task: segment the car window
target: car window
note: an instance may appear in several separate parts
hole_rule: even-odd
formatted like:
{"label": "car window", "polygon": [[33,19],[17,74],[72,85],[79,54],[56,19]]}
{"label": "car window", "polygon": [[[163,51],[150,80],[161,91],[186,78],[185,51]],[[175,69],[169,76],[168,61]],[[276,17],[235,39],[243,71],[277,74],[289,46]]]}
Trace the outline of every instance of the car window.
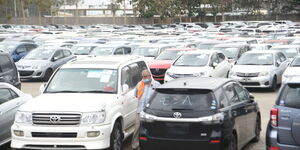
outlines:
{"label": "car window", "polygon": [[211,64],[216,63],[218,64],[219,62],[219,60],[216,54],[213,54],[211,57]]}
{"label": "car window", "polygon": [[16,98],[16,95],[12,95],[12,93],[10,89],[6,88],[0,88],[0,105],[13,99]]}
{"label": "car window", "polygon": [[59,59],[63,58],[64,56],[63,52],[61,51],[63,50],[59,50],[57,51],[56,51],[53,57]]}
{"label": "car window", "polygon": [[141,77],[141,69],[140,71],[138,64],[136,63],[131,64],[129,65],[130,69],[130,76],[132,79],[132,85],[135,87],[142,78]]}
{"label": "car window", "polygon": [[218,55],[219,62],[223,62],[225,59],[225,58],[224,54],[220,53],[216,54]]}
{"label": "car window", "polygon": [[122,68],[121,73],[121,84],[123,88],[123,85],[127,84],[129,88],[130,89],[134,89],[135,87],[135,86],[132,81],[132,77],[130,76],[131,74],[130,72],[131,70],[129,66],[124,66],[126,67]]}
{"label": "car window", "polygon": [[225,94],[227,97],[230,103],[233,104],[240,102],[238,96],[235,91],[234,88],[233,84],[231,83],[228,84],[223,87],[224,89]]}
{"label": "car window", "polygon": [[6,72],[12,70],[13,69],[12,62],[11,62],[9,57],[7,56],[0,56],[0,74],[2,72]]}
{"label": "car window", "polygon": [[114,55],[123,55],[124,54],[123,50],[125,50],[123,48],[119,48],[115,50]]}
{"label": "car window", "polygon": [[220,88],[215,91],[215,96],[217,100],[219,103],[219,107],[222,108],[229,106],[229,102],[226,96],[225,95],[224,90],[223,92],[223,88]]}
{"label": "car window", "polygon": [[282,105],[288,107],[294,108],[298,108],[299,110],[300,106],[300,85],[289,85],[285,86],[283,91],[280,95],[279,102],[278,100],[277,105]]}
{"label": "car window", "polygon": [[71,52],[67,50],[63,50],[64,56],[67,57],[71,55]]}
{"label": "car window", "polygon": [[125,56],[127,54],[131,54],[131,48],[127,47],[126,48],[125,46],[124,51]]}
{"label": "car window", "polygon": [[26,45],[28,51],[32,51],[31,50],[36,48],[38,46],[30,44],[28,45]]}
{"label": "car window", "polygon": [[26,47],[24,46],[26,45],[21,45],[21,46],[17,48],[16,52],[17,54],[22,53],[27,51]]}
{"label": "car window", "polygon": [[279,58],[281,62],[287,61],[286,60],[286,56],[282,53],[278,53]]}
{"label": "car window", "polygon": [[249,93],[244,89],[240,86],[236,84],[234,84],[234,88],[241,102],[242,101],[247,101],[249,98]]}

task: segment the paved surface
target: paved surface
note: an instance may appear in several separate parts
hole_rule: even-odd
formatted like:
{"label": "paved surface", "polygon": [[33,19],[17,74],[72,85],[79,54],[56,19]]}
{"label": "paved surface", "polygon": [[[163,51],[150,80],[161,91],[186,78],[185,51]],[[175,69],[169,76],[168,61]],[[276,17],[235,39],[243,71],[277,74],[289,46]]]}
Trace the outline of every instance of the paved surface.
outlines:
{"label": "paved surface", "polygon": [[[250,89],[250,91],[254,96],[260,107],[262,115],[262,129],[261,138],[259,142],[257,143],[251,143],[245,146],[243,150],[265,150],[265,136],[266,126],[269,119],[269,112],[273,105],[274,105],[278,90],[277,92],[269,92],[268,90],[258,89]],[[43,82],[35,81],[26,81],[22,83],[22,91],[26,93],[29,93],[35,96],[39,95],[39,89]],[[131,150],[130,145],[130,139],[128,139],[124,142],[123,149],[124,150]],[[5,146],[0,147],[0,150],[11,150],[11,148],[9,148],[9,144],[3,145]]]}

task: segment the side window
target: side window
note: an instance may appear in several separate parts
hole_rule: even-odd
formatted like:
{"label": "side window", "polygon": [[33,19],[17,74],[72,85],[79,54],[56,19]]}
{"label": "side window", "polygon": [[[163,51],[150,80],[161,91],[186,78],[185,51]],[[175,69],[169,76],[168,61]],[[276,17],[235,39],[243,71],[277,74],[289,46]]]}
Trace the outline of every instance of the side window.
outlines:
{"label": "side window", "polygon": [[63,58],[64,56],[62,50],[59,50],[55,52],[54,57],[54,58],[59,59]]}
{"label": "side window", "polygon": [[30,51],[33,49],[34,49],[38,46],[30,44],[28,45],[26,45],[27,50]]}
{"label": "side window", "polygon": [[131,48],[129,47],[125,47],[124,50],[124,54],[126,55],[131,54]]}
{"label": "side window", "polygon": [[286,56],[282,53],[278,53],[280,61],[282,62],[286,61]]}
{"label": "side window", "polygon": [[67,50],[63,50],[64,56],[67,57],[71,55],[71,52]]}
{"label": "side window", "polygon": [[238,103],[239,101],[238,95],[237,95],[235,91],[232,83],[229,83],[223,87],[224,89],[225,94],[227,97],[230,103],[231,104]]}
{"label": "side window", "polygon": [[11,95],[10,89],[5,88],[1,88],[0,91],[0,105],[11,100],[15,98],[12,94]]}
{"label": "side window", "polygon": [[280,58],[278,54],[276,54],[275,57],[275,62],[280,61],[281,62]]}
{"label": "side window", "polygon": [[235,84],[234,83],[234,87],[238,96],[241,101],[247,101],[249,99],[249,95],[248,91],[247,91],[240,86],[241,85]]}
{"label": "side window", "polygon": [[0,56],[0,74],[2,72],[6,72],[12,70],[13,68],[12,64],[8,56]]}
{"label": "side window", "polygon": [[16,51],[17,54],[22,53],[27,51],[27,50],[25,46],[26,45],[22,45],[18,47]]}
{"label": "side window", "polygon": [[139,67],[139,69],[140,71],[139,70],[140,74],[143,70],[147,69],[147,66],[145,62],[143,61],[141,61],[137,63]]}
{"label": "side window", "polygon": [[215,91],[215,96],[217,100],[219,103],[219,107],[222,108],[229,106],[229,102],[225,95],[223,91],[223,88],[220,88]]}
{"label": "side window", "polygon": [[219,62],[223,62],[225,59],[225,58],[224,54],[220,53],[216,54],[218,55]]}
{"label": "side window", "polygon": [[130,75],[130,71],[131,71],[129,67],[128,66],[124,66],[126,67],[122,68],[121,73],[121,85],[124,86],[122,85],[126,84],[130,87],[128,88],[131,89],[135,88],[135,87],[132,82],[132,77]]}
{"label": "side window", "polygon": [[115,50],[114,55],[123,55],[124,54],[123,50],[125,50],[123,48],[119,48]]}
{"label": "side window", "polygon": [[219,62],[218,58],[216,54],[213,54],[211,57],[211,66],[214,62],[215,63],[219,64]]}
{"label": "side window", "polygon": [[129,65],[130,69],[130,76],[132,79],[132,83],[134,87],[136,86],[141,79],[141,73],[139,69],[139,67],[137,63],[134,63]]}

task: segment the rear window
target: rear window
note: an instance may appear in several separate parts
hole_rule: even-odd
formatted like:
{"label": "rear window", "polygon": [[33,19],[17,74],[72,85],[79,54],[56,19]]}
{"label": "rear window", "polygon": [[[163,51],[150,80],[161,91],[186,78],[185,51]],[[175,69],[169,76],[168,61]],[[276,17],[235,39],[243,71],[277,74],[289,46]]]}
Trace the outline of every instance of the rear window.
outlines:
{"label": "rear window", "polygon": [[278,105],[294,108],[300,108],[300,84],[296,84],[298,85],[289,85],[285,86],[285,87],[283,91],[278,102],[277,101],[277,105]]}
{"label": "rear window", "polygon": [[151,109],[165,111],[189,110],[198,111],[214,110],[217,109],[217,105],[216,100],[213,100],[213,94],[211,91],[207,90],[202,90],[180,89],[165,89],[163,90],[157,90],[154,94],[151,99],[148,107]]}

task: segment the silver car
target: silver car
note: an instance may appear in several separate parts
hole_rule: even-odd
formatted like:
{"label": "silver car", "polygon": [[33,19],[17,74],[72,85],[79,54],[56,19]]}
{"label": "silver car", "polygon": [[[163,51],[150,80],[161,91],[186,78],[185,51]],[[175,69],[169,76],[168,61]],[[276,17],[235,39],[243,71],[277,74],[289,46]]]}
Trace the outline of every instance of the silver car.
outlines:
{"label": "silver car", "polygon": [[31,99],[32,99],[32,96],[24,93],[13,86],[7,83],[0,83],[0,146],[10,141],[11,137],[10,127],[11,127],[14,122],[15,114],[20,105],[21,105]]}
{"label": "silver car", "polygon": [[243,54],[239,60],[237,61],[236,65],[234,65],[229,74],[229,77],[234,79],[240,82],[243,86],[248,87],[252,87],[269,88],[274,91],[277,87],[277,85],[281,83],[282,79],[282,75],[285,70],[289,64],[290,62],[287,58],[282,52],[270,50],[260,50],[258,51],[249,51]]}
{"label": "silver car", "polygon": [[75,58],[75,57],[69,49],[61,48],[57,48],[53,49],[37,49],[32,51],[26,56],[17,63],[16,64],[21,79],[43,79],[44,81],[48,81],[48,80],[54,71],[59,67],[71,60]]}

